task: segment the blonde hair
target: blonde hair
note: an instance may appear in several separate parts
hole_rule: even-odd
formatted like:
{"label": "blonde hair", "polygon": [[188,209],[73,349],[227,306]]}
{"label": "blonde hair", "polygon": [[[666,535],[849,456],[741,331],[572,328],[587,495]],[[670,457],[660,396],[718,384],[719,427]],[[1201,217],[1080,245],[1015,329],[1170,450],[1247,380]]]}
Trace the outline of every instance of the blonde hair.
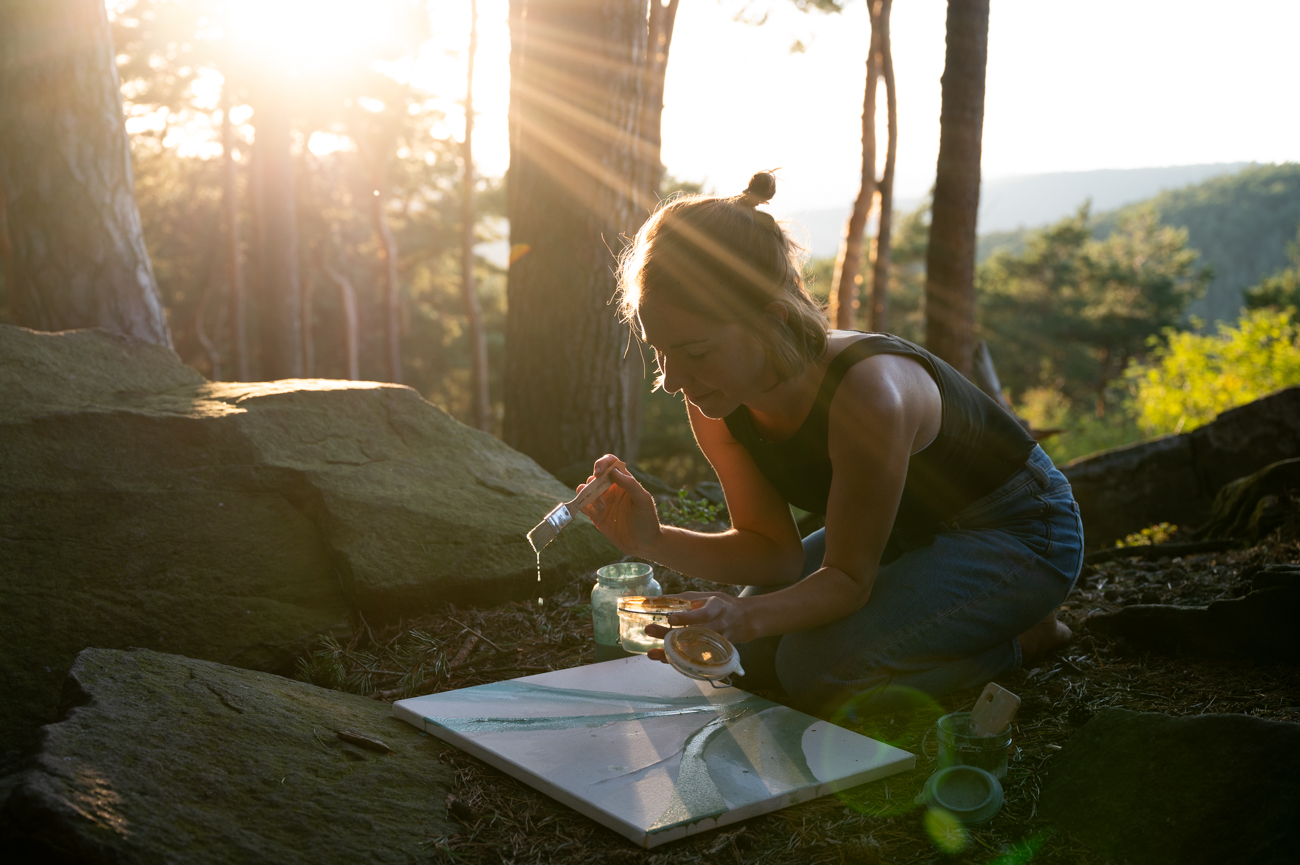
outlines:
{"label": "blonde hair", "polygon": [[[756,209],[775,195],[775,178],[769,171],[754,174],[745,193],[732,197],[689,195],[667,201],[642,227],[620,259],[618,308],[622,320],[631,324],[643,340],[638,311],[647,296],[662,297],[674,305],[717,322],[741,324],[759,341],[780,381],[795,378],[824,355],[828,340],[828,323],[822,306],[807,292],[801,274],[801,251],[769,213]],[[765,309],[772,303],[781,303],[789,313],[784,323]]]}

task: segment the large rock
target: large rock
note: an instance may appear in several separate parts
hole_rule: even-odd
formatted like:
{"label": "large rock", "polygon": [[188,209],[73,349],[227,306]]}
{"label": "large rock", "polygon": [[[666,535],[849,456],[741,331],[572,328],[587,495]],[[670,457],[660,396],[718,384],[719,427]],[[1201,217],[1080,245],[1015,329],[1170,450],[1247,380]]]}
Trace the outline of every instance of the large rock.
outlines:
{"label": "large rock", "polygon": [[1109,708],[1091,719],[1052,760],[1039,802],[1038,813],[1106,856],[1140,865],[1209,865],[1293,863],[1300,846],[1300,725],[1226,714],[1179,717]]}
{"label": "large rock", "polygon": [[1216,658],[1246,657],[1261,663],[1293,663],[1300,660],[1300,644],[1294,638],[1295,623],[1300,616],[1300,585],[1278,586],[1250,592],[1246,597],[1216,601],[1203,608],[1156,604],[1127,606],[1113,613],[1096,613],[1086,620],[1087,627],[1094,632],[1124,639],[1138,650]]}
{"label": "large rock", "polygon": [[1214,421],[1187,434],[1166,436],[1075,460],[1063,468],[1079,505],[1089,547],[1109,547],[1114,540],[1158,522],[1170,522],[1182,526],[1196,526],[1210,519],[1214,497],[1224,485],[1280,460],[1300,457],[1300,387],[1290,388],[1221,414]]}
{"label": "large rock", "polygon": [[[440,743],[391,717],[389,705],[274,676],[145,650],[124,651],[88,649],[80,653],[65,685],[65,718],[45,728],[40,748],[17,779],[2,813],[7,849],[19,861],[88,863],[405,863],[426,858],[428,838],[454,830],[445,813],[453,773],[437,759]],[[354,731],[379,740],[392,751],[385,754],[339,740],[338,731]]]}
{"label": "large rock", "polygon": [[[374,621],[418,613],[441,601],[485,603],[537,595],[536,560],[524,534],[570,492],[533,462],[490,436],[463,426],[404,386],[313,380],[244,384],[209,383],[165,349],[93,331],[44,334],[0,325],[0,603],[5,611],[0,636],[0,749],[21,748],[39,726],[53,719],[61,679],[79,649],[145,647],[274,672],[290,672],[295,654],[319,632],[343,627],[354,610]],[[549,587],[620,555],[582,518],[547,549],[542,563]]]}

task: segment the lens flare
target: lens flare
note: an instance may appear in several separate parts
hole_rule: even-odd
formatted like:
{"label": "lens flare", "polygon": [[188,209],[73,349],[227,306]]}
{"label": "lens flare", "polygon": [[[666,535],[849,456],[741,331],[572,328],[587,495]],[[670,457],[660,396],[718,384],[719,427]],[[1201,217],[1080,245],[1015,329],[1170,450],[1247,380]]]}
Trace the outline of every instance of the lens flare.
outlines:
{"label": "lens flare", "polygon": [[923,818],[923,825],[927,834],[936,847],[948,854],[955,854],[965,849],[970,841],[970,835],[966,827],[951,813],[941,808],[932,808],[927,810]]}

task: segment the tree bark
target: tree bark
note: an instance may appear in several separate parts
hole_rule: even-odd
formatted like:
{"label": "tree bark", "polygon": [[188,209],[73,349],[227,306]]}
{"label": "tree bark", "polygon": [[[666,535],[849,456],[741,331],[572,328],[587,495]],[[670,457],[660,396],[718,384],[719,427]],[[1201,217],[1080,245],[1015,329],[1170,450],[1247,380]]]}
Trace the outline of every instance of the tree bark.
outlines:
{"label": "tree bark", "polygon": [[504,380],[504,439],[551,471],[610,452],[634,460],[637,446],[641,365],[638,353],[627,351],[630,336],[609,305],[616,288],[614,269],[619,236],[635,232],[647,214],[637,207],[637,176],[643,164],[643,66],[647,49],[649,0],[511,0],[511,54],[510,165],[507,204],[513,253],[509,271]]}
{"label": "tree bark", "polygon": [[898,139],[896,92],[889,24],[892,0],[878,0],[880,37],[879,42],[879,66],[886,90],[888,143],[884,169],[879,185],[880,204],[871,298],[871,330],[886,333],[889,329],[889,306],[888,301],[892,222],[892,198]]}
{"label": "tree bark", "polygon": [[171,335],[146,246],[134,194],[131,161],[113,45],[104,4],[101,0],[10,0],[0,7],[0,183],[6,190],[12,261],[8,291],[16,322],[42,331],[97,327],[170,347]]}
{"label": "tree bark", "polygon": [[474,122],[473,87],[475,56],[477,48],[477,0],[470,0],[471,20],[467,66],[467,82],[465,102],[465,129],[462,147],[462,188],[461,291],[466,317],[471,359],[471,398],[473,423],[479,430],[489,431],[491,426],[486,339],[480,302],[476,292],[474,276],[475,204],[475,182],[472,138]]}
{"label": "tree bark", "polygon": [[969,377],[972,369],[975,313],[974,279],[987,52],[989,0],[949,0],[947,9],[945,70],[942,79],[941,133],[927,262],[926,293],[926,340],[929,350]]}
{"label": "tree bark", "polygon": [[240,251],[238,185],[237,165],[234,156],[235,138],[230,113],[233,101],[228,78],[222,88],[223,199],[222,203],[223,231],[225,246],[225,271],[231,326],[231,351],[236,381],[249,381],[248,349],[247,345],[244,277]]}
{"label": "tree bark", "polygon": [[328,263],[323,263],[323,269],[337,287],[342,320],[345,366],[348,380],[359,380],[359,331],[356,292],[350,280],[341,272]]}
{"label": "tree bark", "polygon": [[385,361],[388,381],[399,384],[402,380],[402,369],[400,347],[400,292],[397,269],[397,244],[388,222],[386,213],[387,195],[387,164],[386,153],[377,157],[374,169],[374,189],[371,198],[371,214],[381,253],[384,294],[384,307]]}
{"label": "tree bark", "polygon": [[847,222],[832,279],[829,316],[834,328],[851,330],[855,324],[856,312],[859,306],[858,288],[861,283],[864,238],[867,221],[874,202],[876,187],[876,133],[875,129],[876,95],[879,74],[878,19],[875,0],[869,0],[868,6],[871,25],[871,35],[866,66],[866,78],[862,119],[862,159],[860,189]]}
{"label": "tree bark", "polygon": [[661,158],[662,145],[661,126],[663,110],[666,73],[679,0],[649,0],[646,51],[643,67],[644,89],[641,121],[642,173],[637,208],[649,215],[657,206],[664,169]]}
{"label": "tree bark", "polygon": [[255,106],[256,152],[255,169],[258,188],[254,203],[258,210],[257,229],[258,298],[261,375],[264,381],[302,376],[302,335],[294,175],[294,164],[291,151],[292,134],[287,100],[278,82],[265,85]]}

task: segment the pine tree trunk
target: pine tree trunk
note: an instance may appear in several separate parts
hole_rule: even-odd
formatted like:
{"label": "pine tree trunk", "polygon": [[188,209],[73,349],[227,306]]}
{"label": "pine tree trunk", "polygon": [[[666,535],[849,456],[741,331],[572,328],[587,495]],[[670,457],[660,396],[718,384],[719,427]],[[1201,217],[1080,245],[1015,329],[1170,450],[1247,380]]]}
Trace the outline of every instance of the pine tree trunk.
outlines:
{"label": "pine tree trunk", "polygon": [[258,209],[257,228],[258,300],[261,374],[263,381],[302,376],[302,334],[294,176],[294,165],[291,150],[291,129],[288,103],[277,84],[270,84],[255,105],[255,168],[258,187],[255,204]]}
{"label": "pine tree trunk", "polygon": [[889,332],[889,306],[888,301],[892,222],[892,197],[898,138],[896,93],[889,22],[892,0],[879,0],[879,64],[886,91],[888,144],[884,169],[879,185],[880,204],[871,298],[871,330],[878,332]]}
{"label": "pine tree trunk", "polygon": [[400,345],[400,293],[397,269],[397,246],[386,216],[387,189],[386,174],[386,159],[381,155],[378,164],[374,193],[371,197],[371,216],[378,239],[382,262],[384,297],[384,343],[387,380],[394,383],[402,383],[402,371]]}
{"label": "pine tree trunk", "polygon": [[223,83],[222,96],[223,191],[222,212],[225,249],[225,270],[231,325],[231,351],[236,381],[249,381],[248,351],[247,347],[244,276],[240,250],[239,226],[238,171],[234,156],[235,139],[233,125],[229,115],[233,102],[229,80]]}
{"label": "pine tree trunk", "polygon": [[875,128],[876,96],[879,73],[877,19],[874,2],[869,2],[871,33],[866,69],[866,78],[862,119],[862,159],[860,188],[845,228],[832,279],[829,315],[832,325],[839,329],[851,329],[855,326],[856,313],[859,306],[858,289],[862,281],[865,230],[876,192],[876,132]]}
{"label": "pine tree trunk", "polygon": [[973,361],[975,312],[974,279],[987,50],[989,0],[948,0],[945,72],[942,77],[941,133],[927,262],[926,293],[926,340],[928,349],[969,377]]}
{"label": "pine tree trunk", "polygon": [[341,272],[327,262],[322,265],[325,272],[335,284],[337,288],[343,334],[344,362],[347,380],[359,380],[359,329],[356,293],[351,281]]}
{"label": "pine tree trunk", "polygon": [[465,129],[462,147],[462,179],[461,293],[466,315],[471,359],[471,392],[472,418],[476,428],[489,432],[491,426],[486,339],[480,302],[476,292],[474,276],[474,249],[476,214],[473,145],[474,110],[473,91],[475,56],[477,48],[477,1],[470,0],[471,20],[467,66],[467,82],[465,104]]}
{"label": "pine tree trunk", "polygon": [[640,125],[643,166],[639,193],[641,197],[637,204],[639,210],[649,214],[657,207],[664,168],[661,159],[662,144],[661,127],[666,74],[679,0],[650,0],[644,70],[644,92]]}
{"label": "pine tree trunk", "polygon": [[170,347],[172,338],[146,247],[133,190],[132,168],[111,34],[103,0],[9,0],[0,6],[0,182],[6,191],[9,238],[12,247],[11,280],[7,287],[16,322],[45,331],[97,327]]}
{"label": "pine tree trunk", "polygon": [[610,452],[634,460],[638,440],[637,413],[642,369],[637,349],[628,350],[629,333],[610,305],[616,286],[613,271],[620,235],[634,233],[647,214],[636,207],[638,171],[643,167],[641,136],[643,65],[646,51],[649,0],[511,0],[510,11],[512,44],[510,130],[511,152],[507,205],[513,253],[509,272],[504,381],[504,439],[551,471]]}

